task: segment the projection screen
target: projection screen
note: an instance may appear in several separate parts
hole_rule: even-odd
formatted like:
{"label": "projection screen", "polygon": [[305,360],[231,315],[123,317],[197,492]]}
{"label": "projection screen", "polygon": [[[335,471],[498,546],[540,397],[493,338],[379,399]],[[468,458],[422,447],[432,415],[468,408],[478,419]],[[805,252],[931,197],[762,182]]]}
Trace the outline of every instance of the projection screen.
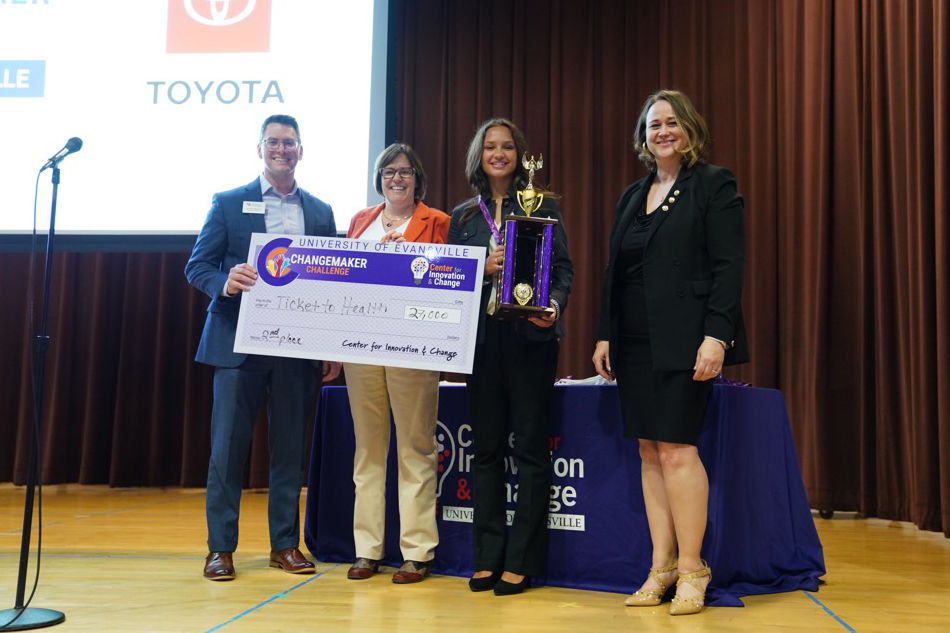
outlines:
{"label": "projection screen", "polygon": [[[197,233],[210,206],[211,193],[245,184],[262,170],[256,150],[261,121],[272,113],[292,114],[300,123],[304,156],[297,169],[298,184],[333,206],[338,226],[345,231],[350,215],[378,199],[369,182],[371,161],[384,144],[387,0],[140,0],[108,3],[85,0],[0,0],[0,182],[6,195],[0,219],[0,233],[31,231],[34,188],[37,170],[73,136],[83,139],[83,149],[62,161],[56,223],[57,232],[102,234]],[[38,227],[48,227],[52,172],[46,170],[39,183]]]}

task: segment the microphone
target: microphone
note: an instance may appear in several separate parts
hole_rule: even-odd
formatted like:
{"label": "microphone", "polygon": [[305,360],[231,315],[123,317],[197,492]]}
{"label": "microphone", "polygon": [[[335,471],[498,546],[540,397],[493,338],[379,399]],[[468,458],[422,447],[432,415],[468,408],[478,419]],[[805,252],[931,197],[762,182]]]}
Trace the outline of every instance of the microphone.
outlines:
{"label": "microphone", "polygon": [[47,161],[42,168],[41,172],[46,169],[51,167],[55,167],[67,156],[72,153],[79,151],[83,145],[83,141],[77,137],[71,137],[66,143],[64,147]]}

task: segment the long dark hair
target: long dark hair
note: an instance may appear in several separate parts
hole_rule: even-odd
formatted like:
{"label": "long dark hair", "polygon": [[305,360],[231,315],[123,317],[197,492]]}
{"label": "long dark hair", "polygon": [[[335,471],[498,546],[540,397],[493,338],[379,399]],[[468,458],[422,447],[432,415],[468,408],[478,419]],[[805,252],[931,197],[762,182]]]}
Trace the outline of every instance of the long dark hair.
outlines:
{"label": "long dark hair", "polygon": [[495,117],[483,122],[476,131],[469,145],[466,156],[465,175],[472,189],[474,196],[464,203],[465,209],[460,218],[461,223],[467,221],[470,217],[478,212],[478,196],[490,197],[491,190],[488,178],[482,167],[482,157],[485,137],[489,128],[500,126],[506,127],[510,131],[515,144],[516,152],[515,169],[512,180],[512,186],[516,189],[524,189],[528,183],[528,174],[521,162],[523,156],[527,151],[527,145],[524,134],[513,122],[505,118]]}

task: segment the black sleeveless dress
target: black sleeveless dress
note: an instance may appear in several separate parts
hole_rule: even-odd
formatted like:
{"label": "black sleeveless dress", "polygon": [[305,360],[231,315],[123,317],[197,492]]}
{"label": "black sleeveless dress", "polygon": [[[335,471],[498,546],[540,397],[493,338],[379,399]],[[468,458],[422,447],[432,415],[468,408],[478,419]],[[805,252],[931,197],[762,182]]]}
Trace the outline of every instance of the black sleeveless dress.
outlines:
{"label": "black sleeveless dress", "polygon": [[714,380],[693,381],[693,370],[679,371],[654,371],[652,366],[650,332],[644,292],[643,256],[650,228],[657,212],[647,214],[645,204],[638,211],[623,237],[618,254],[616,282],[621,285],[620,348],[615,358],[615,370],[619,391],[625,437],[696,445]]}

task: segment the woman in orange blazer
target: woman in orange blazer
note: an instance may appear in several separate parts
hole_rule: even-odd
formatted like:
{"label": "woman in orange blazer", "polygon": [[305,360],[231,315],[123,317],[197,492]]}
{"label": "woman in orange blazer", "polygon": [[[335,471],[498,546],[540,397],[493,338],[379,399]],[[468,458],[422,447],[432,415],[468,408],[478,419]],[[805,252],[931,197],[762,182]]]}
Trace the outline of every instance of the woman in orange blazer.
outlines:
{"label": "woman in orange blazer", "polygon": [[[344,363],[348,394],[354,425],[356,448],[354,463],[355,502],[354,511],[354,537],[357,559],[347,572],[348,579],[368,579],[377,572],[383,553],[386,467],[390,436],[390,406],[392,410],[396,433],[400,527],[400,546],[404,562],[392,578],[393,582],[403,584],[418,582],[428,576],[438,538],[436,519],[437,446],[435,439],[439,375],[436,371]],[[426,191],[426,176],[417,154],[407,144],[395,143],[384,150],[376,160],[375,189],[386,199],[382,204],[359,211],[352,220],[346,237],[376,241],[446,243],[450,218],[444,212],[428,207],[421,201]]]}

